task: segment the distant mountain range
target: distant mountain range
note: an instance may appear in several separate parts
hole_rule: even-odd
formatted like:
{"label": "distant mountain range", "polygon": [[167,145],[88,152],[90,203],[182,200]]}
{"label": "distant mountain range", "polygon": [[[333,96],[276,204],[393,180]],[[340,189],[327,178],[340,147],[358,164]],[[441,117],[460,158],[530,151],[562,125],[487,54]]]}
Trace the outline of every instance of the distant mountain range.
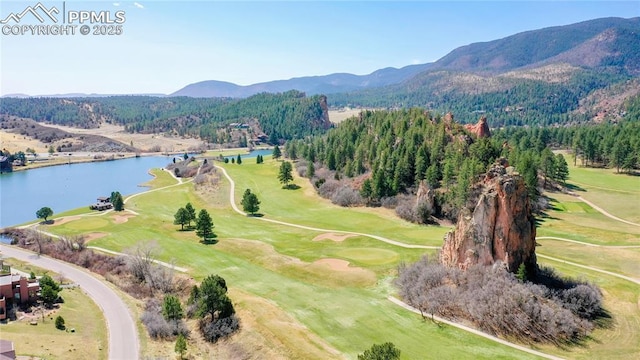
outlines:
{"label": "distant mountain range", "polygon": [[501,39],[487,42],[475,43],[455,49],[436,62],[399,68],[385,68],[366,75],[357,75],[342,73],[319,76],[312,76],[266,82],[245,86],[213,80],[190,84],[169,96],[212,97],[245,97],[262,92],[281,92],[293,89],[303,91],[309,94],[330,94],[359,91],[399,84],[405,82],[419,87],[420,79],[444,70],[484,75],[496,75],[517,70],[527,70],[552,64],[568,64],[575,67],[594,68],[605,66],[614,67],[621,72],[634,76],[640,74],[640,17],[627,19],[619,18],[602,18],[564,26],[552,27],[520,33]]}
{"label": "distant mountain range", "polygon": [[[145,94],[149,96],[168,96],[245,98],[258,93],[280,93],[295,89],[310,95],[327,93],[329,105],[336,106],[394,107],[417,106],[439,109],[454,109],[461,95],[467,96],[463,102],[477,102],[475,109],[465,108],[467,112],[485,110],[486,97],[474,99],[468,97],[489,94],[505,97],[499,92],[519,90],[518,97],[527,98],[526,92],[541,88],[545,88],[537,93],[551,94],[566,91],[573,92],[565,96],[573,103],[560,109],[548,109],[563,112],[574,110],[581,99],[590,92],[640,77],[640,17],[626,19],[620,18],[602,18],[564,26],[552,27],[524,32],[493,41],[476,43],[457,48],[435,62],[398,68],[385,68],[366,75],[338,73],[321,76],[311,76],[265,82],[244,86],[222,81],[210,80],[190,84],[172,94]],[[619,86],[610,91],[601,91],[614,96],[618,90],[627,96],[639,93],[637,81],[630,86]],[[62,94],[47,97],[101,97],[110,95],[92,94]],[[529,107],[549,101],[533,99],[526,104],[522,102],[512,105],[518,107]],[[28,97],[22,93],[4,97]],[[504,105],[502,100],[498,106]]]}
{"label": "distant mountain range", "polygon": [[385,86],[398,83],[408,79],[428,69],[432,64],[422,64],[418,65],[410,65],[399,69],[390,67],[378,70],[368,75],[357,75],[346,73],[338,73],[321,76],[313,76],[294,78],[287,80],[279,80],[243,86],[227,82],[212,80],[191,84],[171,94],[170,96],[213,97],[246,97],[263,92],[268,92],[272,93],[283,92],[294,89],[310,94],[326,94],[358,90],[365,88]]}

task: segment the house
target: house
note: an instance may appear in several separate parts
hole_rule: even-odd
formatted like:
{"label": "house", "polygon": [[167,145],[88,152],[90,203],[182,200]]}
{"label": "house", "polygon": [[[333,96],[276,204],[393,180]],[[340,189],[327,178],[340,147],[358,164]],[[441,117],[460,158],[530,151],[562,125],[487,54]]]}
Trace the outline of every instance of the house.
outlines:
{"label": "house", "polygon": [[113,206],[110,201],[110,197],[98,197],[97,200],[96,204],[91,205],[89,209],[102,211],[103,210],[111,209]]}
{"label": "house", "polygon": [[6,319],[7,315],[7,306],[15,304],[25,304],[33,302],[37,300],[40,287],[38,280],[27,279],[26,277],[16,273],[12,274],[9,267],[2,266],[3,271],[0,275],[0,320]]}
{"label": "house", "polygon": [[0,360],[14,360],[16,359],[16,355],[14,346],[13,342],[8,340],[0,339]]}

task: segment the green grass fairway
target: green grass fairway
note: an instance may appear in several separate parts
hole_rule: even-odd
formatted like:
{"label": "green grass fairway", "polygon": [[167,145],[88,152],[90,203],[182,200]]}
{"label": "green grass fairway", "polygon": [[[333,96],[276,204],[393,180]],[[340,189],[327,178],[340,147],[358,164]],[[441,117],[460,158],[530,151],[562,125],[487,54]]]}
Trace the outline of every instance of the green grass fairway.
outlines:
{"label": "green grass fairway", "polygon": [[252,163],[239,165],[224,164],[225,168],[236,184],[236,201],[240,201],[244,191],[248,188],[258,195],[261,202],[260,212],[271,218],[321,228],[358,232],[372,232],[377,235],[410,244],[431,245],[440,246],[444,235],[451,228],[436,226],[419,226],[405,221],[397,217],[393,211],[385,208],[342,208],[334,205],[328,200],[317,195],[308,179],[298,177],[294,172],[295,178],[294,183],[301,188],[293,191],[284,189],[277,179],[278,168],[282,162],[268,159],[264,164],[257,165]]}
{"label": "green grass fairway", "polygon": [[568,183],[576,186],[576,193],[584,198],[597,204],[605,210],[614,215],[631,222],[640,223],[640,177],[621,173],[616,173],[615,169],[588,168],[579,166],[580,162],[578,160],[578,166],[573,166],[573,162],[568,159],[569,163],[570,173]]}
{"label": "green grass fairway", "polygon": [[393,263],[397,263],[399,257],[397,253],[391,250],[364,248],[351,248],[340,251],[338,254],[342,257],[361,263],[371,265],[376,265]]}
{"label": "green grass fairway", "polygon": [[[192,183],[177,184],[168,174],[160,172],[150,185],[158,190],[130,198],[125,207],[139,214],[117,222],[114,213],[85,218],[46,228],[54,233],[72,234],[100,231],[110,235],[91,241],[91,245],[122,251],[142,241],[155,241],[160,247],[159,258],[189,269],[189,275],[198,280],[213,273],[223,276],[231,288],[232,297],[246,326],[237,337],[255,349],[268,347],[270,357],[325,359],[346,357],[352,359],[375,343],[391,341],[402,351],[402,359],[527,359],[533,356],[449,326],[438,326],[388,301],[386,297],[396,292],[392,282],[400,262],[414,262],[426,253],[434,255],[436,250],[408,249],[363,236],[355,236],[337,240],[318,232],[263,221],[234,213],[229,204],[229,183],[222,178],[216,190],[195,191]],[[260,166],[253,162],[223,165],[236,183],[236,197],[239,202],[245,189],[249,188],[259,196],[264,217],[317,228],[368,233],[411,244],[440,246],[448,228],[436,226],[417,226],[399,219],[390,210],[379,208],[340,208],[317,196],[307,179],[296,178],[297,190],[284,190],[275,178],[280,162],[269,160]],[[640,286],[600,273],[542,260],[555,266],[564,274],[584,277],[599,284],[604,290],[607,308],[614,316],[616,327],[596,330],[584,347],[557,348],[543,345],[542,350],[567,358],[601,358],[609,351],[620,348],[619,358],[637,358],[640,354],[637,347],[640,331],[637,308]],[[603,245],[633,245],[638,243],[639,229],[614,221],[568,195],[552,194],[556,201],[537,231],[540,236],[554,236]],[[639,276],[640,250],[599,248],[551,240],[540,240],[539,253],[631,276]],[[197,210],[205,207],[213,217],[218,243],[210,245],[201,244],[194,231],[182,231],[172,222],[175,211],[190,201]],[[215,356],[205,347],[197,352],[203,358]],[[222,346],[215,355],[231,354]]]}

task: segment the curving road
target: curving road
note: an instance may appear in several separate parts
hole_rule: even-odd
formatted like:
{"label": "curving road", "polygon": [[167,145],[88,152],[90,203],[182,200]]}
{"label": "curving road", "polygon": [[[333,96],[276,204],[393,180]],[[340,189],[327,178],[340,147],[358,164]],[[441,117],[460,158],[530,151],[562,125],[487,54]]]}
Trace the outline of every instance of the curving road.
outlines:
{"label": "curving road", "polygon": [[138,335],[134,319],[127,306],[121,298],[107,285],[85,271],[61,261],[38,255],[32,252],[10,246],[2,245],[0,251],[3,256],[15,258],[52,271],[63,274],[67,278],[78,284],[94,301],[102,310],[107,322],[108,337],[109,339],[108,358],[119,360],[138,360],[140,351]]}

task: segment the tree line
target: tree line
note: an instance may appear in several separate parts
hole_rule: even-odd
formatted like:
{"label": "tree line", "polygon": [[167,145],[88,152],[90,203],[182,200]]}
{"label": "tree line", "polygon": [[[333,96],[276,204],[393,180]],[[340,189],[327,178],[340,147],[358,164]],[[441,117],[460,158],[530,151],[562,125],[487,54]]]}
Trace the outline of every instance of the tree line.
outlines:
{"label": "tree line", "polygon": [[[354,202],[375,205],[383,204],[389,198],[404,194],[416,194],[421,182],[436,190],[434,207],[429,210],[434,216],[455,218],[457,212],[471,197],[471,186],[477,177],[499,158],[504,158],[523,177],[532,200],[537,200],[541,188],[553,183],[564,184],[569,175],[567,160],[562,154],[554,154],[553,149],[571,149],[584,164],[615,167],[620,171],[630,171],[637,169],[640,152],[640,124],[637,120],[640,112],[640,99],[634,98],[628,102],[626,117],[618,123],[605,123],[597,125],[580,125],[557,127],[511,127],[494,130],[491,138],[478,138],[469,132],[450,115],[443,116],[420,109],[364,111],[358,116],[348,119],[322,136],[287,142],[285,152],[290,159],[305,159],[305,175],[311,179],[321,195],[341,203],[345,199],[334,199],[338,191],[356,200],[345,201],[347,206]],[[335,180],[361,178],[358,195],[335,184]]]}
{"label": "tree line", "polygon": [[595,90],[626,81],[631,78],[612,68],[603,67],[596,69],[583,69],[573,72],[566,81],[553,83],[541,80],[523,79],[516,79],[505,77],[495,77],[485,80],[492,82],[494,88],[486,91],[476,90],[483,84],[455,85],[456,78],[467,74],[448,71],[428,72],[420,75],[406,83],[345,93],[333,94],[330,98],[330,105],[340,107],[348,106],[357,107],[396,108],[423,107],[439,112],[452,112],[465,119],[471,119],[481,113],[492,119],[492,123],[494,127],[513,126],[544,126],[588,121],[589,117],[596,114],[577,114],[571,112],[579,107],[579,101]]}
{"label": "tree line", "polygon": [[[323,136],[289,142],[286,147],[288,157],[306,159],[306,175],[311,178],[321,194],[325,188],[332,184],[332,180],[318,175],[321,168],[330,171],[335,179],[364,177],[359,189],[360,201],[370,205],[380,205],[387,199],[402,194],[415,194],[421,182],[436,190],[435,206],[429,211],[434,215],[453,218],[470,197],[471,186],[478,175],[486,171],[498,158],[503,157],[525,178],[531,196],[535,198],[538,193],[538,174],[542,157],[537,149],[517,142],[515,138],[501,136],[479,139],[472,135],[453,119],[453,115],[434,115],[422,109],[415,108],[406,110],[384,111],[363,111],[360,116],[349,119]],[[554,166],[548,168],[546,176],[557,181],[565,181],[568,175],[565,157],[552,155]]]}
{"label": "tree line", "polygon": [[257,120],[261,128],[269,137],[271,143],[275,144],[280,141],[325,132],[331,125],[324,116],[322,104],[327,100],[321,95],[307,97],[304,93],[293,90],[283,93],[272,94],[264,92],[245,99],[217,98],[161,97],[139,96],[117,96],[98,98],[4,98],[0,105],[0,114],[6,114],[54,124],[67,125],[82,128],[97,128],[102,121],[125,126],[125,131],[140,133],[158,133],[169,132],[184,136],[198,137],[209,142],[218,143],[226,140],[220,137],[220,131],[232,123],[243,123],[249,120]]}

